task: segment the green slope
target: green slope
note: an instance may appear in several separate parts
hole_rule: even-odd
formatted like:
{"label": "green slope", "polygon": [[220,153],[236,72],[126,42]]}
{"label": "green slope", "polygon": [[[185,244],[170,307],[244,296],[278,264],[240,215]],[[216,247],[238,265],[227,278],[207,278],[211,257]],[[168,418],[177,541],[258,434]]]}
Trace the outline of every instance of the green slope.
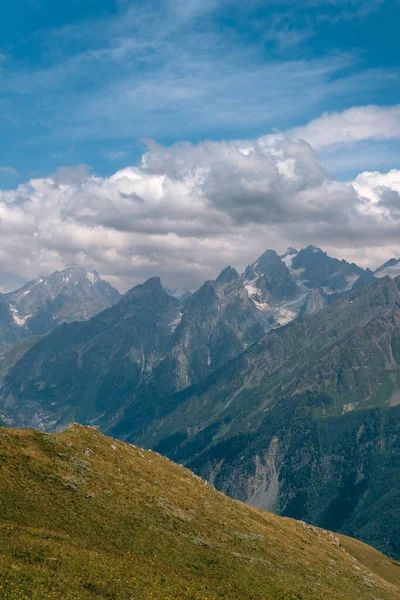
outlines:
{"label": "green slope", "polygon": [[27,430],[0,429],[0,589],[2,598],[33,600],[56,598],[67,600],[106,599],[125,600],[228,600],[353,600],[400,600],[400,566],[362,543],[258,510],[227,498],[183,468],[158,455],[103,436],[95,429],[72,425],[62,434],[45,434]]}

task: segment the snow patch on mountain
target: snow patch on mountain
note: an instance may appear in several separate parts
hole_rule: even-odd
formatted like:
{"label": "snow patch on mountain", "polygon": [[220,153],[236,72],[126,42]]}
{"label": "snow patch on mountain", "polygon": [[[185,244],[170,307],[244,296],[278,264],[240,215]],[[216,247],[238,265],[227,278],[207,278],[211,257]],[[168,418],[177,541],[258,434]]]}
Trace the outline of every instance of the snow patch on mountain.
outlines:
{"label": "snow patch on mountain", "polygon": [[351,276],[346,277],[346,286],[343,291],[350,291],[353,287],[355,283],[359,278],[361,276],[355,275]]}
{"label": "snow patch on mountain", "polygon": [[256,279],[250,282],[246,282],[244,286],[250,298],[253,299],[259,296],[260,291],[255,284],[256,280]]}
{"label": "snow patch on mountain", "polygon": [[284,254],[280,256],[280,257],[285,264],[291,273],[292,272],[294,271],[292,264],[295,257],[298,253],[299,252],[295,249],[291,247],[289,247]]}
{"label": "snow patch on mountain", "polygon": [[171,321],[168,326],[173,334],[177,327],[180,323],[182,319],[184,313],[183,312],[179,312],[178,317]]}
{"label": "snow patch on mountain", "polygon": [[294,255],[290,254],[282,257],[282,259],[289,271],[293,271],[292,262],[293,264]]}
{"label": "snow patch on mountain", "polygon": [[98,277],[96,273],[94,272],[87,272],[86,275],[88,280],[93,284],[95,284],[98,279]]}
{"label": "snow patch on mountain", "polygon": [[292,320],[296,318],[298,312],[293,310],[290,310],[284,307],[281,307],[278,312],[278,314],[276,318],[276,322],[281,326],[285,325],[292,321]]}
{"label": "snow patch on mountain", "polygon": [[378,278],[382,278],[386,276],[388,276],[392,278],[397,278],[400,274],[400,258],[398,263],[394,264],[382,269],[382,268],[375,271],[374,276]]}
{"label": "snow patch on mountain", "polygon": [[10,305],[10,310],[12,314],[14,322],[19,326],[21,327],[25,325],[26,323],[32,316],[31,314],[20,316],[17,309],[14,306]]}
{"label": "snow patch on mountain", "polygon": [[253,298],[252,299],[252,300],[255,305],[259,310],[264,311],[265,311],[271,308],[266,302],[259,302]]}

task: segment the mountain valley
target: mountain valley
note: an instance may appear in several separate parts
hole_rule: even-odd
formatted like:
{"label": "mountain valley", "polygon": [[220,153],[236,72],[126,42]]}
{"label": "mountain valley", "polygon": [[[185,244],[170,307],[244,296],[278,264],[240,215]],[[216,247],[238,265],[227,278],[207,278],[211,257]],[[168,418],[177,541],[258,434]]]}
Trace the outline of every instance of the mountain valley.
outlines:
{"label": "mountain valley", "polygon": [[[67,302],[55,318],[66,320],[48,333],[18,339],[0,355],[0,425],[58,431],[74,421],[96,426],[115,437],[156,450],[193,470],[220,490],[251,505],[360,538],[393,557],[400,558],[398,505],[400,497],[399,466],[400,372],[400,279],[391,278],[393,260],[375,272],[330,257],[320,249],[310,246],[298,252],[291,248],[282,256],[269,249],[240,275],[232,266],[191,294],[167,294],[158,278],[151,279],[120,297],[106,295],[110,306],[87,320],[88,311],[75,322],[68,322],[73,304]],[[23,315],[23,290],[3,298],[5,330],[12,344],[12,313],[5,300],[14,304]],[[92,301],[87,310],[100,306]],[[36,295],[30,302],[36,307]]]}

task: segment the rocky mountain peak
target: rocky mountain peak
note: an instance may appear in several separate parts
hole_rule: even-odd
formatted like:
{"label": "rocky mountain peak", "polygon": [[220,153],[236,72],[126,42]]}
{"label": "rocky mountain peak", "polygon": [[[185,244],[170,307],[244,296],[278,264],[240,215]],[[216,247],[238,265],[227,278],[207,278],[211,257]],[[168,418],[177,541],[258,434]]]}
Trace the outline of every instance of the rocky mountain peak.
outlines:
{"label": "rocky mountain peak", "polygon": [[123,304],[124,300],[135,303],[143,301],[149,306],[159,304],[167,299],[172,303],[177,303],[177,300],[167,294],[162,285],[160,277],[152,277],[145,281],[145,282],[134,287],[125,294],[122,299]]}
{"label": "rocky mountain peak", "polygon": [[282,260],[283,259],[289,256],[293,256],[297,254],[298,254],[298,250],[292,247],[288,247],[284,253],[284,254],[281,255]]}
{"label": "rocky mountain peak", "polygon": [[283,264],[282,259],[278,255],[275,250],[268,249],[253,263],[252,267],[255,272],[260,275],[263,275],[271,266]]}
{"label": "rocky mountain peak", "polygon": [[269,308],[282,301],[289,300],[293,300],[299,293],[295,282],[291,275],[286,263],[275,251],[269,249],[264,252],[253,264],[248,266],[243,276],[245,286],[256,307],[263,311],[266,317]]}
{"label": "rocky mountain peak", "polygon": [[303,250],[310,253],[322,253],[326,255],[326,252],[322,251],[322,249],[313,245],[309,245]]}
{"label": "rocky mountain peak", "polygon": [[215,307],[218,301],[219,297],[217,292],[218,288],[215,281],[208,280],[188,299],[186,304],[188,311],[201,312],[209,310]]}
{"label": "rocky mountain peak", "polygon": [[142,284],[143,289],[145,289],[161,293],[164,291],[161,282],[161,278],[159,277],[151,277]]}
{"label": "rocky mountain peak", "polygon": [[233,282],[239,279],[240,276],[234,268],[230,266],[229,266],[224,269],[223,269],[219,275],[216,280],[217,283],[221,285],[225,285]]}
{"label": "rocky mountain peak", "polygon": [[74,281],[84,280],[88,280],[93,285],[100,280],[100,276],[96,270],[87,270],[83,267],[79,265],[75,264],[70,264],[65,266],[62,270],[56,272],[49,276],[49,279],[56,279],[60,274],[64,279],[64,281],[68,281],[68,277],[74,278]]}
{"label": "rocky mountain peak", "polygon": [[387,276],[394,278],[400,275],[400,259],[392,258],[386,262],[381,266],[374,271],[374,276],[379,278]]}
{"label": "rocky mountain peak", "polygon": [[111,306],[121,298],[119,292],[108,283],[101,279],[97,271],[88,270],[78,265],[69,265],[47,276],[42,276],[29,282],[17,290],[6,295],[15,323],[20,326],[35,334],[46,333],[62,322],[83,321],[88,319]]}
{"label": "rocky mountain peak", "polygon": [[301,273],[301,278],[306,288],[310,289],[321,287],[325,293],[330,294],[350,290],[356,281],[364,272],[362,268],[352,263],[328,256],[328,254],[315,246],[308,246],[301,250],[294,256],[291,267]]}

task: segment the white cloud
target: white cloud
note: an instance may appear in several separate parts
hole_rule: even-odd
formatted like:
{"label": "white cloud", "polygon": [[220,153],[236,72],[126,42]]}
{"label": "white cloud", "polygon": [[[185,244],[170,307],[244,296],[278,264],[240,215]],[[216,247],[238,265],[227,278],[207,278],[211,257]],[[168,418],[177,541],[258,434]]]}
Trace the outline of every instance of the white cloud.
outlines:
{"label": "white cloud", "polygon": [[385,191],[389,190],[399,195],[400,199],[400,170],[397,169],[393,169],[387,173],[373,172],[365,172],[358,175],[353,183],[353,186],[360,195],[371,200],[375,204],[379,206],[382,201],[382,197]]}
{"label": "white cloud", "polygon": [[303,126],[291,130],[290,135],[296,138],[306,140],[314,149],[319,149],[334,145],[358,142],[365,140],[387,140],[400,138],[400,105],[385,107],[371,105],[353,107],[341,112],[335,112],[327,113]]}
{"label": "white cloud", "polygon": [[351,184],[328,180],[309,144],[277,133],[254,140],[230,142],[204,142],[194,145],[181,143],[168,148],[151,142],[139,166],[122,169],[109,178],[95,177],[86,167],[64,168],[46,178],[34,179],[12,191],[0,191],[1,268],[29,277],[48,272],[73,261],[97,269],[124,290],[152,275],[161,275],[165,283],[172,287],[181,285],[193,287],[216,275],[219,269],[231,263],[241,269],[269,246],[282,250],[288,245],[320,244],[335,255],[375,266],[393,254],[400,255],[398,232],[400,221],[400,171],[362,173]]}

